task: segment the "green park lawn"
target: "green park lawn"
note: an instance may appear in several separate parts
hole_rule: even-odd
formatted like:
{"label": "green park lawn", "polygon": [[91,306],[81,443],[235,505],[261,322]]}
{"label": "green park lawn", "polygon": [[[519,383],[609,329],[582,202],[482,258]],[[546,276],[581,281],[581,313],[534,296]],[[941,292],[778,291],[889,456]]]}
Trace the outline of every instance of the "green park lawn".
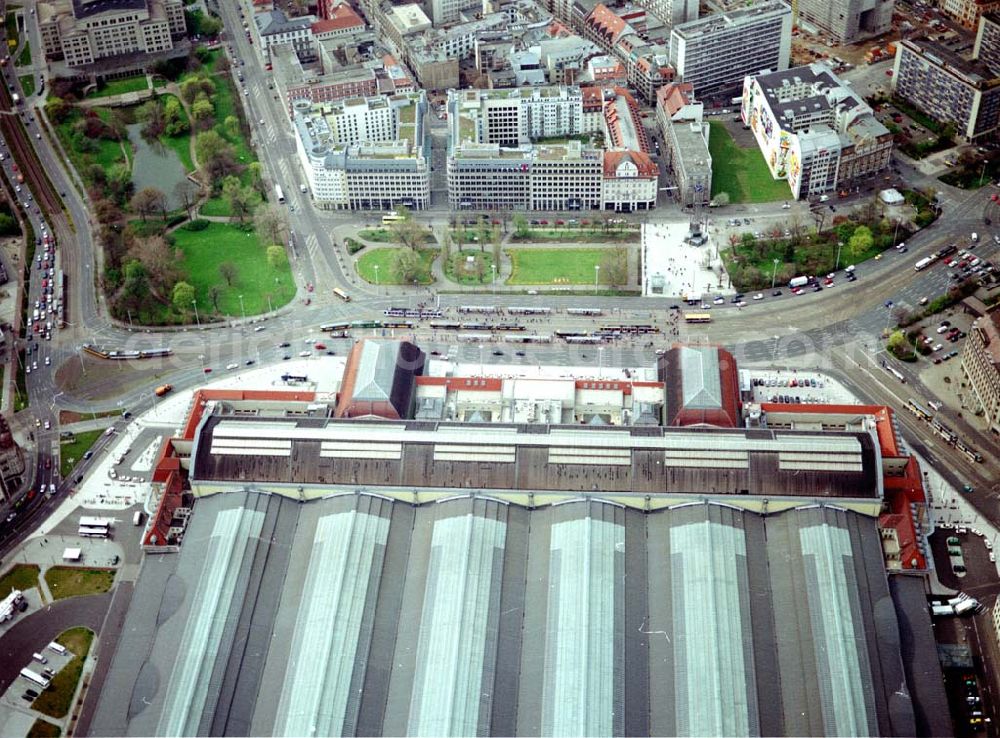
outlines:
{"label": "green park lawn", "polygon": [[77,627],[66,631],[56,638],[56,641],[65,647],[73,654],[73,658],[52,678],[50,688],[42,692],[32,705],[33,709],[54,718],[64,718],[69,712],[83,668],[85,660],[90,650],[94,633],[87,628]]}
{"label": "green park lawn", "polygon": [[[106,172],[110,171],[115,164],[125,164],[128,160],[123,149],[123,144],[131,153],[131,146],[127,141],[121,142],[104,139],[98,139],[90,141],[95,151],[84,151],[73,143],[73,126],[82,116],[80,109],[73,109],[62,123],[54,127],[64,149],[70,157],[74,167],[82,176],[86,176],[90,165],[96,165]],[[104,108],[93,109],[102,120],[107,120],[110,115],[110,109]]]}
{"label": "green park lawn", "polygon": [[[372,284],[401,284],[392,273],[393,258],[400,249],[394,248],[372,248],[364,253],[356,262],[356,270],[363,279]],[[420,283],[429,284],[433,279],[430,275],[430,266],[439,253],[437,249],[420,249],[418,252],[427,265],[428,278]]]}
{"label": "green park lawn", "polygon": [[[217,305],[221,314],[236,317],[241,315],[240,294],[243,298],[246,315],[256,315],[269,311],[268,296],[274,309],[286,304],[295,296],[295,288],[290,267],[287,263],[276,271],[267,262],[265,249],[254,232],[234,225],[212,222],[203,230],[191,231],[182,227],[173,232],[177,247],[185,253],[183,268],[186,273],[185,279],[195,288],[200,314],[204,316],[215,310],[209,292],[213,285],[218,285],[223,289]],[[228,286],[219,274],[219,264],[232,261],[237,267],[237,274],[232,286]]]}
{"label": "green park lawn", "polygon": [[54,599],[62,599],[70,597],[97,594],[109,591],[114,583],[115,574],[114,570],[106,569],[90,569],[77,567],[59,566],[53,566],[45,571],[45,580]]}
{"label": "green park lawn", "polygon": [[145,75],[137,75],[113,80],[100,84],[97,88],[86,95],[87,98],[100,98],[140,91],[148,89],[148,83]]}
{"label": "green park lawn", "polygon": [[[190,144],[191,140],[190,134],[184,134],[179,136],[161,136],[160,141],[175,152],[187,172],[193,172],[195,168],[192,157]],[[167,98],[176,97],[172,95],[166,94],[160,96],[160,100],[166,105]]]}
{"label": "green park lawn", "polygon": [[95,443],[104,431],[100,429],[76,433],[73,440],[60,445],[60,473],[64,478],[69,476],[72,470],[82,457]]}
{"label": "green park lawn", "polygon": [[595,265],[599,265],[606,254],[606,249],[549,249],[509,248],[507,252],[513,264],[511,277],[507,280],[507,284],[539,285],[594,284],[595,274]]}
{"label": "green park lawn", "polygon": [[758,147],[742,148],[737,145],[723,123],[713,120],[710,124],[710,138],[709,147],[712,158],[712,196],[724,191],[728,194],[732,203],[755,202],[768,202],[790,199],[790,190],[786,181],[773,179],[762,154]]}
{"label": "green park lawn", "polygon": [[28,731],[27,738],[59,738],[61,735],[61,728],[45,720],[38,718]]}
{"label": "green park lawn", "polygon": [[19,77],[20,84],[25,97],[29,97],[34,94],[35,88],[35,80],[34,75],[24,75]]}
{"label": "green park lawn", "polygon": [[18,56],[15,62],[15,66],[21,67],[30,65],[32,62],[30,43],[25,41],[21,52]]}
{"label": "green park lawn", "polygon": [[38,577],[41,569],[36,565],[16,564],[6,571],[0,579],[0,601],[8,595],[15,589],[22,591],[38,586]]}
{"label": "green park lawn", "polygon": [[[491,267],[493,263],[492,249],[482,252],[478,249],[465,249],[460,252],[462,258],[457,258],[459,253],[452,253],[444,269],[445,275],[451,280],[459,284],[491,286],[493,277]],[[466,268],[467,257],[479,257],[482,261],[483,266],[481,278],[473,269]]]}

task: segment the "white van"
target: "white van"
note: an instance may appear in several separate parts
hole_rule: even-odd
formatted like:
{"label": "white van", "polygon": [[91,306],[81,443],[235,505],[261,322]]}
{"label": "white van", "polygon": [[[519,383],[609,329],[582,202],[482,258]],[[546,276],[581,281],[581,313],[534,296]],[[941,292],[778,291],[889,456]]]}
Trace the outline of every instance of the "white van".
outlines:
{"label": "white van", "polygon": [[41,654],[36,652],[32,656],[34,660],[42,664],[48,664],[48,659]]}
{"label": "white van", "polygon": [[974,243],[979,241],[978,240],[978,233],[976,232],[972,232],[971,235],[971,239]]}
{"label": "white van", "polygon": [[828,195],[824,194],[819,197],[819,202],[826,202],[830,199]]}

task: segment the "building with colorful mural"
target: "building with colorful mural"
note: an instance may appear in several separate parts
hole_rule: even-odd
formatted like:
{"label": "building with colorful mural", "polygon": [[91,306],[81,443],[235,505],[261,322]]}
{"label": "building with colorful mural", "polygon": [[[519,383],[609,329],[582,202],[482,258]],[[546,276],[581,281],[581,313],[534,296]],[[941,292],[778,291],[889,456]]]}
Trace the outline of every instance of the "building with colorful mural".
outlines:
{"label": "building with colorful mural", "polygon": [[870,106],[849,86],[842,83],[825,64],[816,63],[784,71],[745,77],[741,108],[741,118],[752,131],[773,177],[788,181],[792,197],[796,199],[859,187],[862,181],[889,167],[893,135],[876,119]]}

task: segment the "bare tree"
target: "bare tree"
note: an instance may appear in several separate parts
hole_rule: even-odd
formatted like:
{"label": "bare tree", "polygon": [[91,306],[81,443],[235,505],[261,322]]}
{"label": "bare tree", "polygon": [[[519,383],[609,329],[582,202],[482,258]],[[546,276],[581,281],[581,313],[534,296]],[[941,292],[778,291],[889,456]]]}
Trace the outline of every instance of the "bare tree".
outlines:
{"label": "bare tree", "polygon": [[229,261],[220,263],[218,268],[220,276],[225,280],[227,286],[231,287],[238,274],[238,269],[235,263]]}
{"label": "bare tree", "polygon": [[131,258],[139,261],[145,269],[151,286],[159,295],[165,297],[169,295],[174,285],[180,277],[177,254],[171,245],[161,235],[148,238],[136,239],[130,247],[128,253]]}
{"label": "bare tree", "polygon": [[266,244],[281,244],[285,242],[287,230],[287,220],[286,211],[274,204],[269,204],[260,205],[254,213],[254,225],[257,232]]}
{"label": "bare tree", "polygon": [[145,187],[137,192],[132,198],[130,202],[132,209],[139,213],[144,223],[149,214],[158,210],[162,212],[165,217],[166,207],[166,197],[162,191],[154,187]]}
{"label": "bare tree", "polygon": [[628,278],[628,253],[626,247],[620,245],[612,249],[609,249],[602,258],[600,274],[604,279],[607,284],[616,289],[620,288],[627,284]]}
{"label": "bare tree", "polygon": [[216,313],[220,312],[219,301],[222,295],[222,289],[217,283],[210,286],[208,291],[208,295],[211,302]]}

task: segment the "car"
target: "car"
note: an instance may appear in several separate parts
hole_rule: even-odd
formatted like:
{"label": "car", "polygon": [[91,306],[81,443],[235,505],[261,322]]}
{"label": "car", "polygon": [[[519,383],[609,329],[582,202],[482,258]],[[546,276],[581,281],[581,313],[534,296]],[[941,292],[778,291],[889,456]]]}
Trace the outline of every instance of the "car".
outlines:
{"label": "car", "polygon": [[49,420],[45,420],[43,424],[44,431],[45,430],[50,430],[51,428],[51,424]]}
{"label": "car", "polygon": [[291,359],[291,355],[287,354],[286,354],[281,358],[284,360],[289,360]]}
{"label": "car", "polygon": [[765,298],[764,297],[763,293],[758,293],[754,295],[752,299],[756,301],[758,300],[762,300]]}
{"label": "car", "polygon": [[824,280],[823,284],[828,287],[830,287],[834,286],[834,280],[828,277]]}
{"label": "car", "polygon": [[335,351],[331,349],[332,350],[327,350],[325,351],[325,355],[331,356],[335,356],[336,354],[336,352]]}
{"label": "car", "polygon": [[974,487],[968,484],[964,484],[962,489],[964,493],[968,494],[974,492]]}
{"label": "car", "polygon": [[39,427],[41,427],[41,420],[37,418],[35,420],[35,424],[36,428]]}
{"label": "car", "polygon": [[933,352],[937,352],[941,350],[943,348],[943,344],[939,343],[935,345],[934,345],[932,349]]}
{"label": "car", "polygon": [[735,304],[741,301],[742,301],[745,296],[743,293],[736,293],[731,299],[731,303]]}
{"label": "car", "polygon": [[791,290],[792,294],[798,296],[804,294],[805,290],[801,287],[796,287]]}
{"label": "car", "polygon": [[823,288],[820,284],[816,284],[813,288],[813,292],[818,292],[823,290]]}
{"label": "car", "polygon": [[287,348],[291,346],[290,342],[285,341],[278,344],[279,349],[280,348]]}
{"label": "car", "polygon": [[312,352],[308,350],[304,350],[299,352],[299,356],[302,357],[308,357],[312,355]]}
{"label": "car", "polygon": [[516,353],[515,351],[515,356],[522,357],[526,356],[525,352],[523,351],[517,351]]}
{"label": "car", "polygon": [[741,300],[735,303],[735,305],[739,308],[745,307],[747,305],[747,301]]}
{"label": "car", "polygon": [[46,356],[44,360],[45,367],[46,366],[50,366],[51,364],[51,357],[47,356]]}
{"label": "car", "polygon": [[236,363],[231,363],[226,366],[227,371],[228,370],[234,370],[238,368],[240,364]]}
{"label": "car", "polygon": [[772,291],[771,295],[774,297],[780,296],[783,294],[782,290],[778,289],[773,291]]}
{"label": "car", "polygon": [[315,345],[314,343],[314,348],[321,351],[326,349],[327,347],[322,343],[316,343]]}
{"label": "car", "polygon": [[725,303],[725,299],[723,297],[719,296],[713,299],[713,304],[718,305],[724,304]]}
{"label": "car", "polygon": [[437,350],[433,350],[429,353],[433,356],[440,356],[441,354],[441,352]]}

